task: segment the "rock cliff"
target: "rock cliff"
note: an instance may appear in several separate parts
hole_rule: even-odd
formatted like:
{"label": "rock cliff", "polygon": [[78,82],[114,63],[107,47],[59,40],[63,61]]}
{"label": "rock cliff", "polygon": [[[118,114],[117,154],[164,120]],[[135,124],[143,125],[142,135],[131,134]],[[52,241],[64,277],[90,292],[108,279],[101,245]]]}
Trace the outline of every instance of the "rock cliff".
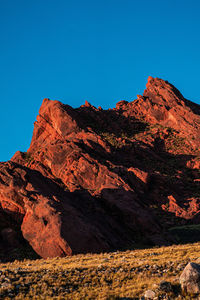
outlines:
{"label": "rock cliff", "polygon": [[200,114],[200,106],[184,98],[174,86],[161,79],[149,77],[143,96],[138,95],[137,99],[131,102],[123,101],[118,102],[115,108],[106,110],[96,108],[87,102],[79,108],[75,109],[58,101],[44,99],[35,123],[33,135],[30,147],[26,153],[18,151],[9,162],[0,164],[0,226],[1,234],[0,251],[14,247],[25,239],[38,255],[45,258],[49,257],[70,255],[75,253],[98,252],[137,247],[139,243],[145,245],[170,243],[170,237],[167,233],[167,229],[175,225],[189,223],[198,223],[200,218]]}

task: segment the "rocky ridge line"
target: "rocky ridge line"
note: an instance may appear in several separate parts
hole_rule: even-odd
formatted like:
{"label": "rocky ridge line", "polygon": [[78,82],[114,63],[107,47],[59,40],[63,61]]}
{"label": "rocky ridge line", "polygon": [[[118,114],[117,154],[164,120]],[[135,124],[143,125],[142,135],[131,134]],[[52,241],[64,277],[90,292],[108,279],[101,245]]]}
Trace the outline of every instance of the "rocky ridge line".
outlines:
{"label": "rocky ridge line", "polygon": [[107,110],[96,108],[87,102],[79,108],[75,109],[58,101],[44,99],[37,118],[30,147],[26,153],[16,152],[11,161],[0,164],[0,180],[1,190],[0,197],[2,221],[1,222],[1,231],[10,228],[10,238],[6,234],[0,247],[2,251],[23,240],[20,232],[38,254],[43,257],[65,256],[75,253],[98,252],[134,247],[139,243],[148,244],[162,244],[169,243],[173,240],[167,232],[168,228],[177,224],[198,223],[200,208],[200,160],[199,156],[200,106],[185,99],[177,89],[167,82],[157,78],[149,77],[144,95],[131,102],[123,101],[118,102],[115,108]]}

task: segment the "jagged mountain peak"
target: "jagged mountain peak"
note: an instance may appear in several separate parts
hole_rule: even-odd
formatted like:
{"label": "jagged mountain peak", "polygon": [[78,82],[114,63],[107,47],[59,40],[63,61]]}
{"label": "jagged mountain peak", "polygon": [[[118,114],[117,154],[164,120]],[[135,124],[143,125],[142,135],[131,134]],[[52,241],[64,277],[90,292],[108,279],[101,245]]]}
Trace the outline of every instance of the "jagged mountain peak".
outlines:
{"label": "jagged mountain peak", "polygon": [[[199,148],[200,118],[198,105],[185,99],[173,85],[161,79],[149,77],[144,94],[131,102],[123,100],[117,103],[115,108],[106,110],[96,108],[87,102],[80,107],[75,109],[58,101],[44,99],[35,123],[33,135],[30,147],[26,153],[18,151],[9,162],[0,164],[0,212],[1,218],[0,229],[4,235],[0,249],[8,249],[21,240],[20,232],[38,254],[43,257],[70,255],[74,253],[99,252],[122,248],[133,247],[142,239],[144,243],[159,244],[173,242],[167,231],[170,226],[190,222],[198,222],[200,209],[199,169],[200,169]],[[10,232],[6,239],[5,232]]]}

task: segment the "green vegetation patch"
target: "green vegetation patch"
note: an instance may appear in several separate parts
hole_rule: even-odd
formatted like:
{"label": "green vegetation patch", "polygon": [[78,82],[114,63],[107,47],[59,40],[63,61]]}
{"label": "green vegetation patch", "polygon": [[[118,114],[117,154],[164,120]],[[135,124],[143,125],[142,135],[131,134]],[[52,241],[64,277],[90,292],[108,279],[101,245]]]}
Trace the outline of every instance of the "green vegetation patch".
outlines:
{"label": "green vegetation patch", "polygon": [[24,160],[25,160],[27,164],[30,164],[33,160],[34,162],[34,159],[31,154],[27,152],[23,152],[22,156]]}
{"label": "green vegetation patch", "polygon": [[173,227],[169,229],[169,233],[174,237],[177,243],[187,243],[196,242],[200,241],[200,224],[196,224],[198,225],[188,225]]}

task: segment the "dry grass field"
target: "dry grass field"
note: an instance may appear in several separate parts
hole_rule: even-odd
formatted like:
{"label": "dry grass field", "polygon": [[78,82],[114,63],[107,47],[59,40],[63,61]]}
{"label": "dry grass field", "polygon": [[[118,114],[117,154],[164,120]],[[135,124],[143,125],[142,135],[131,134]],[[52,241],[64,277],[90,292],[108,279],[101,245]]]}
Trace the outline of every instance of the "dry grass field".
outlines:
{"label": "dry grass field", "polygon": [[[140,299],[146,290],[151,289],[155,291],[158,299],[191,299],[193,295],[180,295],[179,280],[179,276],[187,263],[191,261],[196,262],[200,256],[200,243],[190,244],[140,250],[99,254],[76,255],[76,256],[62,258],[15,261],[11,263],[0,263],[0,284],[1,282],[0,295],[0,299],[94,299]],[[173,289],[167,294],[159,290],[159,285],[162,280],[171,282]]]}

